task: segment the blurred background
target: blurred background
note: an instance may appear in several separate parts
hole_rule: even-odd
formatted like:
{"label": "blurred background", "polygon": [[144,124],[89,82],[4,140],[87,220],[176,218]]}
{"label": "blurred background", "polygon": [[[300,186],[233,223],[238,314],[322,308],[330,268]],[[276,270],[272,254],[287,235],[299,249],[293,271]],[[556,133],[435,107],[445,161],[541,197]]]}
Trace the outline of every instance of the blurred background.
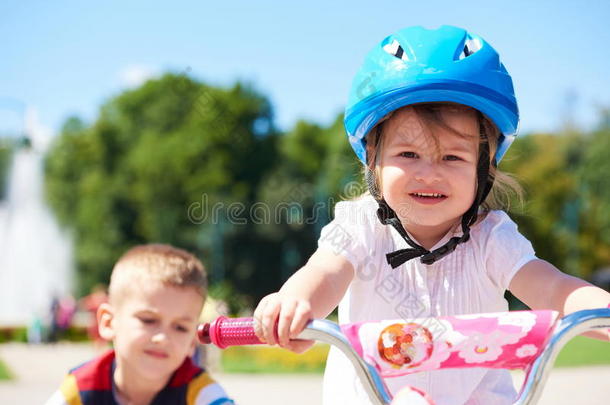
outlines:
{"label": "blurred background", "polygon": [[320,230],[332,217],[334,203],[363,193],[358,164],[345,138],[342,113],[352,78],[368,50],[391,32],[409,25],[436,27],[443,24],[462,26],[483,36],[498,50],[513,78],[521,112],[520,135],[500,167],[516,176],[526,190],[525,203],[513,205],[511,214],[540,257],[569,273],[608,288],[610,279],[610,56],[606,47],[610,40],[610,3],[605,1],[421,2],[408,1],[210,2],[206,1],[107,1],[93,5],[75,1],[1,2],[0,7],[0,332],[0,338],[36,341],[83,336],[88,310],[96,305],[116,259],[134,243],[167,242],[194,252],[208,268],[211,294],[229,314],[247,314],[263,295],[276,290],[313,253]]}

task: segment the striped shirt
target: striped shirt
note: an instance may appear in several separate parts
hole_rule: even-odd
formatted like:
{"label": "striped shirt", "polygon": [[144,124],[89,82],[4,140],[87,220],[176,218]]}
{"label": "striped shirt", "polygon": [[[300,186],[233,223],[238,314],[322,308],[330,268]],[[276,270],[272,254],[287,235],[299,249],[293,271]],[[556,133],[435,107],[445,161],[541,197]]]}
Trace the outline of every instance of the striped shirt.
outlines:
{"label": "striped shirt", "polygon": [[[111,350],[102,355],[70,371],[59,388],[46,403],[46,405],[120,405],[116,395],[112,377],[113,373],[115,352]],[[186,358],[179,368],[175,371],[167,385],[152,399],[151,405],[171,404],[180,405],[230,405],[235,403],[229,399],[221,386],[217,383],[201,368],[194,365],[190,358]]]}

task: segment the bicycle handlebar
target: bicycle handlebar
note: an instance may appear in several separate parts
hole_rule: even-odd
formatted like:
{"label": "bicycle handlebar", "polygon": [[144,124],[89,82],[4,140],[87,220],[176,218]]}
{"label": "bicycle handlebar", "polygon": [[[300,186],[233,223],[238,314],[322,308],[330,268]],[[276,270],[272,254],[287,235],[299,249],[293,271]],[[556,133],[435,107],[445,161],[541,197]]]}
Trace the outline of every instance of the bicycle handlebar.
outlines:
{"label": "bicycle handlebar", "polygon": [[[518,397],[514,405],[533,405],[538,401],[553,364],[560,350],[571,338],[587,331],[604,328],[610,329],[610,308],[579,311],[571,314],[561,319],[549,327],[543,348],[528,364],[525,368],[526,376]],[[340,327],[336,323],[325,320],[311,320],[296,339],[315,340],[335,346],[345,354],[354,367],[359,378],[373,403],[379,405],[386,405],[391,403],[392,395],[384,383],[379,371],[372,365],[365,362],[352,345]],[[256,337],[254,329],[254,320],[250,318],[232,318],[220,317],[211,323],[200,325],[198,329],[199,340],[205,344],[214,344],[221,348],[238,345],[264,344]],[[490,315],[480,314],[482,320]]]}
{"label": "bicycle handlebar", "polygon": [[228,318],[221,315],[211,323],[200,324],[197,331],[200,342],[204,344],[213,344],[223,349],[229,346],[263,344],[255,334],[253,318]]}

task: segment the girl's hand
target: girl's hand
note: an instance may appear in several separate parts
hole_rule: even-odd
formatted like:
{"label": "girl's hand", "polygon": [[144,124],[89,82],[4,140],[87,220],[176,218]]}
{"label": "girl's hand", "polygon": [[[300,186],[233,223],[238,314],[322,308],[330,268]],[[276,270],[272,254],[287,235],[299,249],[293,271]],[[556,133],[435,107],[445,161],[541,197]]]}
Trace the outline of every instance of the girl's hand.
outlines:
{"label": "girl's hand", "polygon": [[271,294],[263,298],[254,312],[255,332],[259,339],[271,345],[278,344],[282,347],[298,353],[304,352],[313,345],[313,341],[305,340],[295,340],[312,318],[324,318],[335,308],[343,296],[354,276],[354,269],[348,260],[329,249],[324,248],[316,250],[305,265],[291,276],[284,284],[279,292]]}
{"label": "girl's hand", "polygon": [[282,347],[297,353],[302,353],[311,347],[315,341],[305,340],[290,340],[296,338],[312,318],[311,304],[306,300],[282,296],[280,293],[272,293],[262,299],[254,312],[255,328],[255,332],[258,338],[270,345],[278,344]]}

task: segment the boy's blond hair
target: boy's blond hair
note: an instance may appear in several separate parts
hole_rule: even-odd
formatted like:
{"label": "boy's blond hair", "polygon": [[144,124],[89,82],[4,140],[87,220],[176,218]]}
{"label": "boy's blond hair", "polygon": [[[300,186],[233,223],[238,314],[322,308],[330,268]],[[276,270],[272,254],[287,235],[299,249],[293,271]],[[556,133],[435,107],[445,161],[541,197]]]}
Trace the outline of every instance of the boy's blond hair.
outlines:
{"label": "boy's blond hair", "polygon": [[186,288],[194,288],[202,297],[202,304],[207,296],[207,282],[205,269],[202,263],[193,255],[184,250],[165,244],[148,244],[134,247],[126,252],[116,263],[112,272],[109,288],[109,300],[114,305],[118,305],[125,296],[133,289],[151,282],[157,282],[167,286]]}
{"label": "boy's blond hair", "polygon": [[[489,172],[495,179],[492,188],[481,206],[484,211],[495,210],[509,210],[513,196],[521,204],[523,199],[523,190],[518,181],[508,174],[501,171],[496,166],[490,165]],[[367,182],[372,182],[373,190],[380,193],[381,188],[379,172],[380,168],[378,156],[382,150],[384,142],[383,131],[383,125],[397,111],[393,111],[382,118],[372,130],[366,135],[367,164],[364,169],[366,179],[366,172],[372,173],[372,178],[368,177]],[[476,136],[472,134],[462,134],[444,122],[439,112],[443,109],[462,111],[477,111],[470,107],[459,104],[447,102],[431,102],[410,105],[402,108],[412,108],[417,115],[420,122],[427,126],[434,125],[444,128],[455,134],[463,137]],[[483,115],[480,129],[484,134],[489,146],[490,159],[495,156],[498,142],[501,133],[491,120]],[[434,131],[427,131],[438,146],[438,140],[434,135]],[[478,142],[486,142],[483,138]],[[376,198],[383,197],[379,194]]]}

